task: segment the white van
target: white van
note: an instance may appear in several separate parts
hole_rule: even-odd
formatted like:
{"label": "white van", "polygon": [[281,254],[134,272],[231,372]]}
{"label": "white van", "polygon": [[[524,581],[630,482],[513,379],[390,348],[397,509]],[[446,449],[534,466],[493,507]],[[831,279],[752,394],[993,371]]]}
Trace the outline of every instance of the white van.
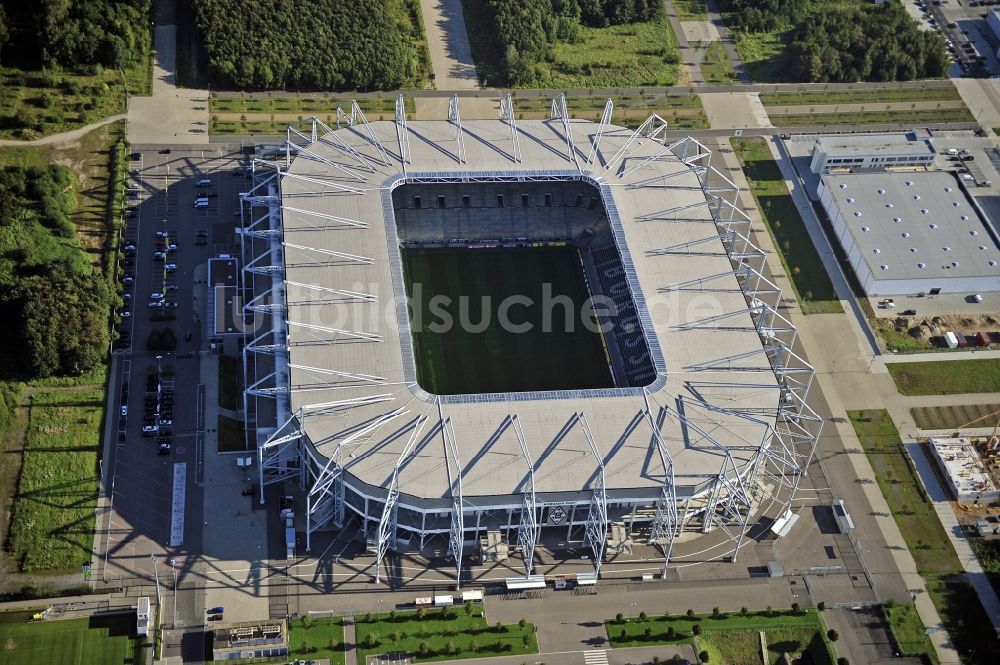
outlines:
{"label": "white van", "polygon": [[196,185],[199,186],[211,186],[212,182],[210,178],[202,178],[197,181]]}
{"label": "white van", "polygon": [[194,208],[207,208],[209,203],[209,198],[197,198],[194,202]]}

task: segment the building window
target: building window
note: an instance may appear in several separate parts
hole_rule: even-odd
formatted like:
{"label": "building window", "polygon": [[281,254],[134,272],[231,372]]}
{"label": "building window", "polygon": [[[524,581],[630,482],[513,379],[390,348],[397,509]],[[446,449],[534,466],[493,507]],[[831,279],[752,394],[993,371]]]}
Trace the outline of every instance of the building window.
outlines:
{"label": "building window", "polygon": [[574,202],[575,207],[580,207],[582,204],[582,198],[583,198],[581,194],[577,194],[575,200],[575,204]]}
{"label": "building window", "polygon": [[497,207],[499,208],[503,208],[504,206],[504,199],[503,195],[499,194],[498,194],[496,198],[497,202]]}
{"label": "building window", "polygon": [[463,208],[467,209],[471,207],[470,196],[468,195],[464,195],[462,196],[462,200]]}
{"label": "building window", "polygon": [[413,207],[416,209],[420,209],[422,206],[421,197],[419,196],[415,196],[413,200]]}
{"label": "building window", "polygon": [[445,208],[446,206],[446,200],[445,196],[438,196],[437,199],[437,204],[438,208]]}
{"label": "building window", "polygon": [[545,207],[551,207],[552,205],[552,194],[548,193],[544,194],[544,203]]}
{"label": "building window", "polygon": [[525,208],[529,207],[529,195],[527,194],[522,194],[521,197],[521,201],[522,207],[526,207]]}

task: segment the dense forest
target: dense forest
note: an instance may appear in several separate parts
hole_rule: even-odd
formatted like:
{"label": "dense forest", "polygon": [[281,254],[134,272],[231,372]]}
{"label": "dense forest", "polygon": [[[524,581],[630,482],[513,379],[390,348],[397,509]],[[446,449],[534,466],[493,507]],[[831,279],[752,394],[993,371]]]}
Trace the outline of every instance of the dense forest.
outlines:
{"label": "dense forest", "polygon": [[275,2],[271,0],[196,0],[196,22],[207,53],[211,78],[219,85],[242,89],[275,89],[284,87],[331,90],[348,89],[368,90],[397,88],[413,81],[419,74],[419,56],[413,45],[402,0],[360,0],[350,3],[321,0],[305,2]]}
{"label": "dense forest", "polygon": [[113,297],[104,278],[94,271],[78,243],[70,216],[76,207],[73,174],[63,166],[51,165],[46,168],[12,166],[0,169],[0,330],[11,347],[19,349],[20,367],[7,367],[13,374],[36,378],[62,374],[77,375],[94,368],[106,355],[109,342],[108,317]]}
{"label": "dense forest", "polygon": [[940,77],[945,75],[948,63],[942,37],[935,32],[921,30],[898,0],[889,0],[881,5],[865,2],[827,4],[810,0],[719,0],[734,29],[749,32],[789,31],[788,72],[791,79],[806,82],[896,81]]}
{"label": "dense forest", "polygon": [[581,24],[596,27],[650,20],[663,10],[659,0],[488,0],[488,5],[493,14],[497,35],[504,52],[502,70],[510,85],[530,84],[535,78],[535,65],[549,57],[551,45],[557,41],[576,42]]}
{"label": "dense forest", "polygon": [[[149,50],[151,42],[149,23],[150,0],[38,0],[34,2],[19,0],[0,0],[0,61],[27,69],[46,67],[61,67],[74,71],[86,71],[98,65],[113,68],[125,68],[135,64],[136,59]],[[3,46],[5,32],[10,34],[7,44]]]}

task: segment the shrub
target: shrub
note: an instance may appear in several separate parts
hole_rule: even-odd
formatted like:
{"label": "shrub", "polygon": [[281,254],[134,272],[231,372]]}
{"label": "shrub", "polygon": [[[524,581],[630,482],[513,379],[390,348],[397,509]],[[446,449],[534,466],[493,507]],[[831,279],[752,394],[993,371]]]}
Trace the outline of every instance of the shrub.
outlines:
{"label": "shrub", "polygon": [[531,642],[531,638],[529,634],[526,634],[522,635],[522,642],[525,647],[529,646]]}
{"label": "shrub", "polygon": [[849,661],[848,658],[844,657],[839,657],[837,660],[837,665],[849,665]]}
{"label": "shrub", "polygon": [[740,612],[741,616],[745,617],[748,616],[749,612],[748,613],[748,608],[744,606],[745,607],[741,607]]}
{"label": "shrub", "polygon": [[618,623],[623,623],[624,621],[624,615],[620,612],[616,614],[615,621]]}
{"label": "shrub", "polygon": [[648,640],[652,638],[652,628],[648,626],[646,626],[643,631],[644,638]]}
{"label": "shrub", "polygon": [[473,638],[469,644],[469,650],[473,652],[477,652],[480,648],[480,644],[476,638]]}
{"label": "shrub", "polygon": [[700,635],[702,631],[700,624],[696,624],[692,626],[692,633],[695,637],[696,636]]}
{"label": "shrub", "polygon": [[708,663],[710,660],[710,655],[707,650],[702,650],[699,654],[699,661],[703,663]]}
{"label": "shrub", "polygon": [[647,613],[644,611],[640,611],[639,615],[639,619],[642,621],[646,621],[647,619]]}
{"label": "shrub", "polygon": [[522,629],[526,628],[527,622],[525,618],[521,618],[518,622],[518,626]]}
{"label": "shrub", "polygon": [[724,616],[721,612],[719,607],[713,607],[712,612],[712,617],[716,619],[720,619],[724,617]]}
{"label": "shrub", "polygon": [[458,653],[458,648],[454,640],[449,640],[446,645],[446,649],[447,653],[452,654]]}
{"label": "shrub", "polygon": [[819,612],[821,612],[825,611],[825,601],[821,601],[817,603],[816,608]]}
{"label": "shrub", "polygon": [[431,650],[429,644],[425,641],[421,641],[418,647],[418,655],[425,658],[431,656]]}
{"label": "shrub", "polygon": [[689,618],[693,618],[695,613],[694,613],[693,609],[687,609],[686,612],[686,616]]}
{"label": "shrub", "polygon": [[303,617],[301,622],[303,627],[307,629],[312,627],[313,623],[313,618],[308,614]]}
{"label": "shrub", "polygon": [[798,602],[794,602],[791,606],[791,611],[792,609],[793,614],[800,614],[801,612],[801,607],[799,603]]}
{"label": "shrub", "polygon": [[426,608],[422,607],[417,610],[416,615],[416,616],[418,620],[422,620],[426,619],[427,615],[427,611]]}
{"label": "shrub", "polygon": [[830,641],[835,642],[839,640],[839,633],[834,629],[829,629],[827,632],[827,636]]}
{"label": "shrub", "polygon": [[769,617],[775,616],[774,615],[774,611],[773,607],[769,605],[766,609],[765,611],[765,615]]}
{"label": "shrub", "polygon": [[506,627],[504,626],[500,620],[499,620],[495,623],[494,627],[495,631],[499,633],[503,633],[507,631]]}
{"label": "shrub", "polygon": [[398,617],[398,614],[396,610],[391,610],[389,613],[389,617],[391,621],[396,621]]}
{"label": "shrub", "polygon": [[628,633],[623,628],[619,634],[619,640],[623,642],[627,642],[629,638],[628,637]]}

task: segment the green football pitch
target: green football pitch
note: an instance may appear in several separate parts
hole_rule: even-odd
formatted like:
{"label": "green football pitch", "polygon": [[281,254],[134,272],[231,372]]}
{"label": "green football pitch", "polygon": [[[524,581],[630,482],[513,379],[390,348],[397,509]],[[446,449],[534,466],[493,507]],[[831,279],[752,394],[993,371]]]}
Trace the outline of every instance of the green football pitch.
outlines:
{"label": "green football pitch", "polygon": [[0,665],[124,665],[144,662],[140,648],[130,636],[134,633],[136,620],[135,615],[130,613],[98,616],[89,618],[38,622],[29,623],[30,613],[2,613],[0,617]]}
{"label": "green football pitch", "polygon": [[[411,324],[418,381],[423,388],[436,395],[606,388],[614,386],[600,334],[582,324],[591,312],[583,309],[588,296],[575,247],[553,247],[485,249],[410,249],[402,251],[407,292],[411,299]],[[531,324],[530,332],[507,331],[498,321],[502,302],[510,296],[526,296],[533,305],[515,304],[507,310],[507,320],[516,325]],[[550,284],[550,298],[572,301],[571,326],[566,326],[566,308],[560,305],[550,308],[551,331],[544,328],[543,288]],[[451,317],[452,325],[444,327],[445,317],[436,315],[443,310]],[[446,306],[435,308],[434,299]],[[486,315],[489,323],[479,330]],[[461,324],[462,320],[473,323],[472,327]]]}

